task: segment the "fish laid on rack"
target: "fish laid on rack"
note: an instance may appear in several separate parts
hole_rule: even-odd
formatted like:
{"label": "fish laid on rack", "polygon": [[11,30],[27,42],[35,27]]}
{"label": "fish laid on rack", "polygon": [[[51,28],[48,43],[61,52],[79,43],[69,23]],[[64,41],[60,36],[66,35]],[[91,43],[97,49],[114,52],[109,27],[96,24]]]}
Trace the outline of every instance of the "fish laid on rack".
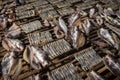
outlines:
{"label": "fish laid on rack", "polygon": [[22,59],[19,59],[16,52],[9,52],[7,53],[6,53],[2,60],[1,64],[2,68],[2,72],[4,79],[5,80],[9,80],[10,79],[11,80],[11,77],[13,79],[18,76],[21,70],[22,66]]}
{"label": "fish laid on rack", "polygon": [[103,60],[103,61],[105,65],[114,75],[119,76],[120,76],[120,62],[116,59],[111,56],[108,55],[104,57]]}
{"label": "fish laid on rack", "polygon": [[113,32],[109,32],[107,29],[101,28],[100,28],[98,32],[99,37],[109,44],[111,46],[117,49],[118,51],[120,47],[119,44],[120,46],[120,44],[118,36],[114,33]]}
{"label": "fish laid on rack", "polygon": [[17,38],[21,36],[22,32],[21,28],[19,27],[21,26],[17,26],[14,22],[13,25],[6,31],[5,31],[4,35],[6,36],[4,37],[13,38]]}
{"label": "fish laid on rack", "polygon": [[79,49],[79,48],[84,46],[86,41],[85,35],[80,31],[79,27],[76,26],[76,27],[71,28],[70,35],[71,40],[72,44],[72,45],[75,49]]}
{"label": "fish laid on rack", "polygon": [[20,40],[16,39],[4,38],[2,41],[2,46],[8,51],[13,51],[22,52],[24,50],[24,46],[22,42]]}
{"label": "fish laid on rack", "polygon": [[47,53],[39,48],[35,46],[28,45],[27,47],[26,45],[26,47],[23,54],[23,59],[31,65],[33,69],[34,68],[36,70],[41,70],[43,66],[44,67],[48,65],[48,60]]}
{"label": "fish laid on rack", "polygon": [[93,71],[88,72],[87,75],[89,79],[90,80],[106,80],[106,79],[99,75],[99,74],[92,70]]}

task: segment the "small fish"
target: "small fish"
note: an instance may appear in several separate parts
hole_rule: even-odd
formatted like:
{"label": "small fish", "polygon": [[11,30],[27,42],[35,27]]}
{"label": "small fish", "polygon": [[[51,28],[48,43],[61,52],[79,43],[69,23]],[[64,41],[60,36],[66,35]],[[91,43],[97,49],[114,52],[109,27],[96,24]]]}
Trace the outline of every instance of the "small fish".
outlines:
{"label": "small fish", "polygon": [[63,17],[59,17],[59,25],[62,30],[65,34],[66,36],[68,33],[68,29],[66,25],[66,24],[62,18]]}
{"label": "small fish", "polygon": [[118,44],[119,40],[118,38],[117,35],[112,32],[110,33],[107,29],[101,28],[100,28],[98,32],[99,37],[105,41],[110,45],[118,50],[119,48],[119,42]]}
{"label": "small fish", "polygon": [[45,52],[39,48],[34,46],[29,46],[31,45],[27,46],[23,54],[23,58],[26,62],[30,63],[30,64],[34,69],[39,70],[43,67],[46,67],[44,66],[48,65],[48,58],[46,52]]}
{"label": "small fish", "polygon": [[28,78],[31,80],[42,80],[41,77],[41,75],[39,74],[35,75],[33,75]]}
{"label": "small fish", "polygon": [[50,24],[48,20],[44,20],[44,26],[49,27],[50,25]]}
{"label": "small fish", "polygon": [[87,75],[89,79],[90,80],[106,80],[104,78],[94,71],[90,71],[92,72],[87,73]]}
{"label": "small fish", "polygon": [[13,24],[5,33],[4,32],[5,37],[12,38],[17,38],[21,36],[22,32],[21,28],[14,23]]}
{"label": "small fish", "polygon": [[108,8],[106,9],[105,7],[104,12],[104,14],[107,16],[113,17],[117,17],[117,15],[113,12],[112,8]]}
{"label": "small fish", "polygon": [[0,27],[4,28],[3,29],[7,28],[7,18],[8,17],[0,16]]}
{"label": "small fish", "polygon": [[104,61],[105,66],[107,66],[107,67],[114,75],[119,76],[120,76],[120,65],[119,61],[114,58],[111,56],[108,55],[103,58],[103,63]]}
{"label": "small fish", "polygon": [[69,21],[69,27],[72,27],[76,21],[80,18],[80,12],[77,12],[73,14],[69,17],[68,23]]}
{"label": "small fish", "polygon": [[93,8],[91,8],[89,12],[89,17],[92,18],[93,17],[95,13],[95,9]]}
{"label": "small fish", "polygon": [[80,47],[84,46],[85,42],[86,42],[84,34],[80,31],[78,27],[73,27],[71,30],[71,35],[70,33],[71,36],[72,44],[75,49],[79,49]]}
{"label": "small fish", "polygon": [[104,23],[106,26],[107,27],[117,34],[119,37],[120,35],[120,29],[111,25],[107,23]]}
{"label": "small fish", "polygon": [[2,46],[8,51],[15,51],[20,52],[24,50],[24,46],[22,42],[20,40],[16,39],[4,38],[6,39],[2,40]]}
{"label": "small fish", "polygon": [[109,45],[105,43],[100,41],[94,41],[92,42],[101,48],[109,47],[107,46]]}
{"label": "small fish", "polygon": [[63,32],[61,31],[60,31],[59,27],[55,26],[57,27],[54,27],[54,32],[57,38],[63,38],[65,36]]}
{"label": "small fish", "polygon": [[9,52],[8,54],[7,52],[3,58],[1,63],[3,76],[5,80],[9,80],[11,75],[12,79],[13,78],[17,77],[19,74],[21,70],[22,64],[22,60],[17,57],[17,53],[15,52]]}
{"label": "small fish", "polygon": [[90,32],[91,28],[91,24],[89,20],[90,19],[87,19],[83,21],[84,22],[79,25],[80,30],[88,36]]}
{"label": "small fish", "polygon": [[96,21],[98,25],[102,25],[103,24],[103,20],[100,16],[96,16]]}

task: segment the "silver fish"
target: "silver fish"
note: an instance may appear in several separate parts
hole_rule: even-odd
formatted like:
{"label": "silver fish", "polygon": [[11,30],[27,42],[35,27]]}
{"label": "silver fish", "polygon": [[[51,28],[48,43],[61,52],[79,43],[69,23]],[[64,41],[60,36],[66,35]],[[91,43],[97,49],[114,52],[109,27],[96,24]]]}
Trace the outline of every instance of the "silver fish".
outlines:
{"label": "silver fish", "polygon": [[0,19],[0,28],[1,26],[4,30],[7,26],[7,18],[3,16],[1,16]]}
{"label": "silver fish", "polygon": [[22,59],[17,58],[17,53],[15,52],[10,52],[5,54],[4,58],[3,58],[1,63],[3,76],[5,80],[9,80],[9,76],[10,77],[14,78],[18,76],[21,70],[22,64]]}
{"label": "silver fish", "polygon": [[107,66],[107,67],[114,75],[119,76],[120,76],[120,63],[114,58],[108,55],[103,58],[103,63],[104,61],[105,66]]}
{"label": "silver fish", "polygon": [[92,72],[87,73],[87,75],[89,79],[90,80],[106,80],[94,71],[90,71]]}
{"label": "silver fish", "polygon": [[107,29],[101,28],[100,29],[98,32],[99,37],[105,41],[110,45],[117,49],[118,50],[119,49],[119,45],[117,35],[112,32],[110,33]]}
{"label": "silver fish", "polygon": [[95,9],[93,8],[91,8],[89,12],[89,17],[92,18],[93,17],[95,13]]}
{"label": "silver fish", "polygon": [[88,36],[90,32],[91,28],[91,24],[89,20],[90,19],[87,19],[83,21],[84,22],[79,25],[80,30]]}
{"label": "silver fish", "polygon": [[59,17],[59,25],[60,27],[64,32],[66,36],[68,33],[68,29],[66,25],[66,24],[62,18],[63,17]]}
{"label": "silver fish", "polygon": [[45,52],[39,48],[34,46],[29,46],[31,45],[27,46],[23,54],[23,58],[26,62],[30,63],[30,64],[34,69],[39,70],[43,67],[41,66],[46,67],[44,66],[48,65],[48,58],[46,54],[46,52]]}
{"label": "silver fish", "polygon": [[102,25],[103,24],[103,20],[100,16],[96,16],[96,21],[98,25]]}
{"label": "silver fish", "polygon": [[28,78],[31,80],[41,80],[41,75],[39,74],[35,75],[33,75]]}
{"label": "silver fish", "polygon": [[4,34],[5,34],[5,37],[13,38],[17,38],[20,37],[21,33],[22,33],[21,28],[14,23],[13,24]]}
{"label": "silver fish", "polygon": [[23,51],[24,47],[23,43],[19,40],[17,39],[4,38],[6,39],[2,40],[2,46],[8,51],[16,51],[20,52]]}
{"label": "silver fish", "polygon": [[75,13],[70,16],[68,22],[69,20],[69,27],[72,27],[76,21],[77,20],[80,18],[80,12],[77,12]]}
{"label": "silver fish", "polygon": [[84,46],[85,42],[86,42],[84,34],[81,32],[80,31],[78,27],[73,27],[71,30],[71,34],[72,44],[75,49],[79,49],[80,47]]}
{"label": "silver fish", "polygon": [[104,23],[106,26],[107,27],[117,34],[119,37],[120,35],[120,29],[111,25],[107,23]]}

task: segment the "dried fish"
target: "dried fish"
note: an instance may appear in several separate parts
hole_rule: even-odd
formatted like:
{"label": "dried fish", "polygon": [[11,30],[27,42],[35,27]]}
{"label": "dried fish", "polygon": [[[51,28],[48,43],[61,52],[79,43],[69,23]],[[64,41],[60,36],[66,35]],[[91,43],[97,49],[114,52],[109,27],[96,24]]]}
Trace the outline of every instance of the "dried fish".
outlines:
{"label": "dried fish", "polygon": [[89,71],[91,72],[87,73],[87,75],[89,78],[89,80],[106,80],[104,78],[94,71]]}
{"label": "dried fish", "polygon": [[54,32],[57,38],[63,38],[64,37],[64,33],[61,31],[60,31],[59,27],[55,26],[57,27],[54,27]]}
{"label": "dried fish", "polygon": [[120,63],[118,62],[119,61],[114,58],[108,55],[103,58],[103,63],[104,61],[105,66],[107,66],[107,67],[114,75],[119,76],[120,76]]}
{"label": "dried fish", "polygon": [[6,50],[11,51],[15,51],[19,52],[23,51],[24,47],[23,43],[19,40],[17,39],[4,38],[6,39],[2,40],[2,45]]}
{"label": "dried fish", "polygon": [[119,40],[117,36],[117,35],[112,32],[110,33],[107,29],[101,28],[100,29],[98,32],[99,37],[105,41],[110,45],[117,49],[118,51],[119,47]]}
{"label": "dried fish", "polygon": [[68,21],[69,23],[69,27],[73,27],[75,22],[80,18],[80,12],[75,12],[77,13],[74,13],[70,16]]}
{"label": "dried fish", "polygon": [[103,20],[100,16],[96,16],[96,20],[97,24],[101,26],[103,24]]}
{"label": "dried fish", "polygon": [[3,16],[1,16],[0,19],[0,27],[4,28],[3,29],[7,28],[7,18]]}
{"label": "dried fish", "polygon": [[15,52],[8,52],[10,53],[6,53],[4,57],[5,58],[3,58],[1,63],[3,76],[5,80],[8,80],[9,77],[12,77],[13,79],[18,76],[21,70],[22,64],[22,60],[17,57],[17,53]]}
{"label": "dried fish", "polygon": [[41,80],[41,75],[39,74],[35,75],[33,75],[28,78],[31,80]]}
{"label": "dried fish", "polygon": [[39,48],[37,47],[28,45],[25,50],[23,54],[23,59],[31,65],[35,70],[39,70],[42,69],[42,65],[44,67],[48,65],[48,60],[47,53]]}
{"label": "dried fish", "polygon": [[84,34],[81,32],[80,31],[78,27],[73,27],[71,30],[71,35],[70,33],[71,36],[72,44],[75,49],[80,49],[78,48],[83,47],[86,41]]}
{"label": "dried fish", "polygon": [[111,25],[107,23],[104,23],[106,26],[107,27],[117,34],[119,37],[120,35],[120,29]]}
{"label": "dried fish", "polygon": [[21,28],[14,23],[13,24],[5,33],[4,32],[5,37],[12,38],[16,38],[20,37],[21,33],[22,33]]}
{"label": "dried fish", "polygon": [[101,41],[93,41],[93,43],[97,45],[101,48],[109,47],[107,46],[109,45]]}
{"label": "dried fish", "polygon": [[93,17],[95,13],[95,9],[93,8],[91,8],[89,12],[89,17],[92,18]]}
{"label": "dried fish", "polygon": [[63,30],[66,36],[67,36],[68,32],[68,26],[67,28],[66,24],[62,18],[63,17],[59,17],[59,25],[62,30],[62,32]]}
{"label": "dried fish", "polygon": [[79,26],[80,30],[88,36],[90,32],[91,28],[91,24],[89,19],[87,19],[83,21],[82,25]]}

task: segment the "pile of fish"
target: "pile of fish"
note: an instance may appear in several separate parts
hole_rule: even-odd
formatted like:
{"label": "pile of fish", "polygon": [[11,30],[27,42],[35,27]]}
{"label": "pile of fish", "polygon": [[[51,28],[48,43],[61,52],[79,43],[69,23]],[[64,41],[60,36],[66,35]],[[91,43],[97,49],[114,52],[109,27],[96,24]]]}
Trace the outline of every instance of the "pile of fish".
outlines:
{"label": "pile of fish", "polygon": [[[105,65],[110,72],[116,76],[120,76],[120,63],[117,57],[119,57],[120,50],[120,28],[119,30],[120,22],[120,14],[112,10],[112,8],[105,7],[99,4],[97,4],[96,5],[97,1],[89,4],[93,5],[91,4],[96,4],[93,8],[93,6],[77,5],[75,6],[77,7],[76,11],[71,7],[74,2],[84,1],[82,0],[72,0],[74,1],[64,0],[66,1],[60,0],[27,0],[24,2],[29,4],[18,6],[14,3],[10,5],[4,6],[4,8],[0,10],[0,29],[2,29],[3,35],[4,36],[0,36],[0,40],[2,44],[2,46],[6,51],[6,52],[1,62],[3,78],[6,80],[13,80],[17,78],[21,73],[21,71],[23,64],[22,60],[23,61],[30,65],[29,67],[36,71],[39,71],[39,74],[33,75],[29,77],[29,79],[34,80],[41,80],[42,78],[42,71],[46,68],[50,69],[48,68],[49,64],[52,64],[52,60],[63,55],[67,53],[74,54],[74,56],[73,62],[74,60],[78,62],[79,62],[81,70],[85,72],[89,79],[90,80],[106,80],[105,78],[95,71],[94,70],[94,66],[100,63],[101,62]],[[83,80],[76,67],[77,66],[72,63],[71,64],[62,66],[54,71],[49,72],[48,75],[48,79],[51,80]],[[41,20],[43,21],[38,20],[30,21],[32,22],[21,24],[23,25],[18,25],[15,21],[15,20],[24,19],[36,16],[36,13],[39,14]],[[102,58],[96,51],[93,47],[90,47],[85,49],[84,48],[88,45],[88,43],[92,46],[99,47],[99,48],[102,52],[108,54]],[[97,31],[96,34],[98,37],[97,41],[90,38],[91,32],[95,29]],[[20,38],[23,38],[22,34],[26,34],[25,35],[24,37],[28,39],[29,43],[27,44]],[[49,28],[53,31],[53,34],[49,30],[45,29],[46,30],[42,31],[44,27]],[[113,49],[117,52],[112,52],[111,49]],[[74,50],[73,53],[69,51],[73,50]],[[54,33],[56,37],[53,37],[53,35]],[[17,7],[14,10],[13,7]],[[55,9],[53,8],[57,8],[57,12]],[[84,49],[85,50],[79,51],[82,49]],[[79,9],[78,10],[79,7],[83,7]],[[83,10],[86,9],[87,7],[87,10]]]}

